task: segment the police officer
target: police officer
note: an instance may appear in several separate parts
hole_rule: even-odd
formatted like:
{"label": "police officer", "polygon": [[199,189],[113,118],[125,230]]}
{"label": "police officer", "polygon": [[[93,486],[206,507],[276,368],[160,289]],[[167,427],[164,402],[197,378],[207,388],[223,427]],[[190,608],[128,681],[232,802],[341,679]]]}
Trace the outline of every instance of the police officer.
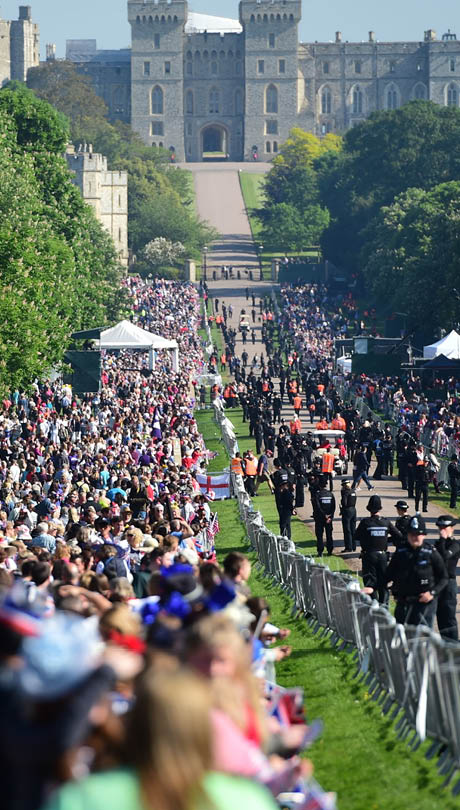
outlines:
{"label": "police officer", "polygon": [[335,512],[336,504],[335,498],[332,492],[326,488],[326,477],[320,476],[320,488],[316,495],[314,502],[314,512],[315,530],[317,541],[317,552],[319,557],[323,557],[324,546],[323,537],[324,531],[326,536],[326,544],[328,555],[331,556],[333,552],[333,520]]}
{"label": "police officer", "polygon": [[382,444],[383,444],[383,473],[386,477],[388,475],[393,476],[394,450],[394,444],[392,436],[389,428],[386,428],[385,433]]}
{"label": "police officer", "polygon": [[415,481],[415,511],[418,512],[419,508],[420,500],[422,500],[422,511],[424,512],[428,511],[428,487],[430,479],[429,464],[427,460],[423,458],[423,461],[418,463],[415,467],[414,475]]}
{"label": "police officer", "polygon": [[293,486],[289,483],[283,483],[280,488],[277,495],[277,503],[279,515],[279,520],[280,534],[285,536],[291,539],[291,516],[295,513],[294,504],[295,499]]}
{"label": "police officer", "polygon": [[448,584],[440,593],[438,599],[437,612],[436,612],[439,631],[444,639],[458,641],[458,628],[456,616],[457,602],[457,591],[456,570],[460,554],[460,541],[454,537],[454,527],[457,523],[451,515],[441,515],[436,522],[441,537],[435,542],[435,547],[441,556],[446,566],[448,577]]}
{"label": "police officer", "polygon": [[396,546],[402,545],[407,543],[407,534],[411,519],[411,517],[408,513],[409,506],[407,502],[403,500],[398,500],[395,505],[398,515],[398,517],[395,522],[395,526],[402,536],[401,540],[396,541]]}
{"label": "police officer", "polygon": [[460,476],[460,471],[458,467],[458,458],[456,454],[452,454],[450,462],[448,466],[448,473],[451,493],[450,498],[450,503],[449,508],[454,509],[456,508],[456,503],[457,499],[459,482]]}
{"label": "police officer", "polygon": [[357,496],[355,491],[351,487],[352,480],[345,478],[342,482],[340,511],[342,522],[344,541],[344,548],[341,553],[351,552],[356,549],[355,537],[356,525],[356,518],[357,514],[356,509]]}
{"label": "police officer", "polygon": [[386,574],[388,541],[391,536],[395,543],[401,540],[401,535],[389,520],[380,516],[379,512],[383,509],[380,496],[374,495],[370,497],[367,508],[371,516],[361,520],[356,532],[355,540],[360,543],[362,552],[362,573],[364,584],[367,589],[372,588],[372,597],[377,599],[382,604],[387,604],[389,599]]}
{"label": "police officer", "polygon": [[436,613],[438,597],[448,582],[448,574],[443,560],[438,551],[425,541],[426,533],[425,520],[417,513],[411,520],[408,531],[408,543],[398,548],[394,554],[387,568],[386,577],[388,583],[392,583],[392,591],[397,603],[395,613],[396,620],[402,624],[417,625],[423,623],[432,628]]}

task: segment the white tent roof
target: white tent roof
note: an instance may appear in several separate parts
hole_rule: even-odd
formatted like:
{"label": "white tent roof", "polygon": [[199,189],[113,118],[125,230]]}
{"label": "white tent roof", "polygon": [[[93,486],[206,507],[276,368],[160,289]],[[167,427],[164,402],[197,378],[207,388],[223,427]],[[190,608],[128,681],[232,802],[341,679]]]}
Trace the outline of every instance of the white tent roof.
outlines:
{"label": "white tent roof", "polygon": [[194,12],[189,12],[187,21],[185,27],[185,33],[192,33],[207,31],[209,33],[241,33],[243,29],[238,20],[202,14]]}
{"label": "white tent roof", "polygon": [[179,344],[174,340],[167,340],[139,327],[127,320],[123,320],[115,326],[101,332],[100,339],[100,349],[127,349],[148,350],[177,349]]}
{"label": "white tent roof", "polygon": [[450,333],[440,340],[434,343],[424,347],[423,356],[424,359],[432,359],[442,354],[449,359],[460,359],[460,336],[454,329]]}

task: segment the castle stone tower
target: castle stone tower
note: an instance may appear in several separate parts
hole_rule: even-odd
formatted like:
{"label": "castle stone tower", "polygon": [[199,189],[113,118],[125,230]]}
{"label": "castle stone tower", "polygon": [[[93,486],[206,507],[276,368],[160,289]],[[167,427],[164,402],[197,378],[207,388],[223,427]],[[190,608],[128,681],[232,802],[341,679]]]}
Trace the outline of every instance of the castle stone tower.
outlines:
{"label": "castle stone tower", "polygon": [[31,6],[19,6],[19,19],[11,22],[10,35],[11,69],[11,79],[26,82],[28,69],[39,65],[39,26],[32,21]]}
{"label": "castle stone tower", "polygon": [[281,143],[287,138],[290,130],[298,121],[299,100],[298,59],[298,28],[301,18],[301,0],[240,0],[240,20],[245,34],[245,74],[246,84],[245,107],[245,160],[251,156],[253,147],[257,146],[260,158],[270,160],[277,152]]}
{"label": "castle stone tower", "polygon": [[174,149],[177,160],[185,160],[184,141],[184,61],[183,56],[184,30],[188,12],[187,0],[128,0],[128,16],[132,29],[131,82],[131,117],[133,130],[139,133],[145,143]]}

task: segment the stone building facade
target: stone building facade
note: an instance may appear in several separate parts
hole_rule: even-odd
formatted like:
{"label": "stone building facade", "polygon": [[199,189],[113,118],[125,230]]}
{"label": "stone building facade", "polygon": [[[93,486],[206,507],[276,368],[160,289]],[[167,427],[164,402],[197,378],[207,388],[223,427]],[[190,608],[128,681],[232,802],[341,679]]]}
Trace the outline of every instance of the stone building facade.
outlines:
{"label": "stone building facade", "polygon": [[11,80],[25,81],[29,68],[38,66],[40,58],[39,49],[39,29],[37,24],[32,21],[31,6],[20,6],[18,19],[13,21],[0,20],[0,87]]}
{"label": "stone building facade", "polygon": [[77,152],[69,146],[66,156],[68,166],[71,172],[74,184],[79,188],[84,199],[94,209],[96,216],[112,237],[121,264],[127,267],[129,258],[128,247],[128,184],[127,173],[122,171],[109,171],[107,167],[107,158],[86,148]]}
{"label": "stone building facade", "polygon": [[186,0],[128,0],[128,17],[132,33],[132,49],[98,52],[95,40],[68,42],[67,57],[92,78],[96,90],[106,100],[112,120],[129,122],[146,143],[173,149],[178,160],[197,161],[218,155],[237,161],[251,159],[255,146],[261,159],[271,160],[294,125],[321,136],[329,132],[342,133],[376,110],[393,109],[413,99],[430,99],[442,105],[460,106],[460,43],[450,31],[438,40],[434,31],[426,31],[420,42],[379,42],[371,31],[366,42],[344,43],[339,31],[332,42],[298,43],[298,28],[302,14],[302,0],[240,0],[238,21],[191,13]]}

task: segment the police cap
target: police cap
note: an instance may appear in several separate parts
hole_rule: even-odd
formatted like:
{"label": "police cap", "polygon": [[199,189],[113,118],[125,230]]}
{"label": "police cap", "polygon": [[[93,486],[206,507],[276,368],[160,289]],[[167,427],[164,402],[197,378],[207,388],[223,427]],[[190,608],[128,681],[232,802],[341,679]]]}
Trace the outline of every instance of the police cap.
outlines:
{"label": "police cap", "polygon": [[411,518],[408,529],[408,533],[422,535],[427,535],[426,525],[424,519],[418,514],[417,514]]}
{"label": "police cap", "polygon": [[382,508],[382,503],[380,497],[377,495],[372,495],[369,499],[366,509],[372,514],[379,512]]}
{"label": "police cap", "polygon": [[450,515],[440,515],[437,520],[436,524],[438,528],[444,528],[456,525],[457,521]]}
{"label": "police cap", "polygon": [[406,501],[402,500],[398,500],[395,504],[395,507],[401,509],[405,510],[409,509],[409,505]]}

